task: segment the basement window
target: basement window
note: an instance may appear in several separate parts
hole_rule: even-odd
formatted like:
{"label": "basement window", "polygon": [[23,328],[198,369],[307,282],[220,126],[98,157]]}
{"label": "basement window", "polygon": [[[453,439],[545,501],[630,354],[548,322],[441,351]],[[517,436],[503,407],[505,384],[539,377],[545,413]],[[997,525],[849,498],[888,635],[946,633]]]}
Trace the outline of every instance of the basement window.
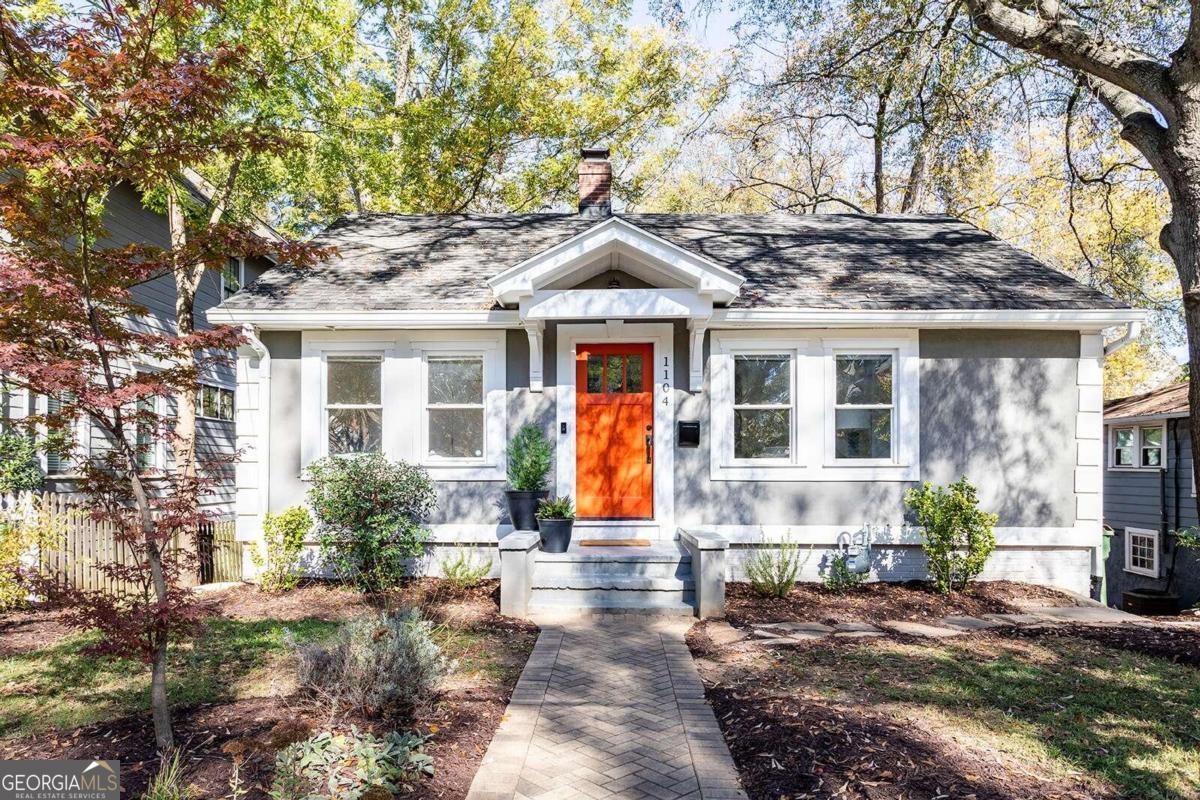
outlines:
{"label": "basement window", "polygon": [[1156,530],[1133,528],[1126,528],[1125,549],[1125,571],[1136,574],[1155,578],[1159,578],[1159,534]]}

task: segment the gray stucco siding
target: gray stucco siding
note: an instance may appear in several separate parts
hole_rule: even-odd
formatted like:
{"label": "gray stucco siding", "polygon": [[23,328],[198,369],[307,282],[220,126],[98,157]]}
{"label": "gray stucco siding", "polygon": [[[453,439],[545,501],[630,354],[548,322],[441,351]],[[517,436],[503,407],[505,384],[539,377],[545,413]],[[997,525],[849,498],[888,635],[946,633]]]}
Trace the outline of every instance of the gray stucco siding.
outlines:
{"label": "gray stucco siding", "polygon": [[[1072,527],[1075,523],[1074,467],[1079,334],[1071,332],[983,331],[925,331],[920,334],[921,478],[945,484],[965,475],[979,487],[982,505],[1000,515],[999,525],[1007,527]],[[903,495],[913,482],[843,482],[713,481],[710,476],[709,448],[712,435],[708,390],[692,393],[676,388],[676,420],[699,419],[703,428],[700,448],[675,448],[675,523],[681,526],[730,525],[849,525],[897,519],[903,515]],[[300,332],[266,332],[261,336],[272,357],[270,506],[276,510],[303,502],[307,484],[301,479],[299,431]],[[539,394],[528,390],[528,341],[524,330],[506,332],[508,435],[530,421],[552,435],[555,422],[556,325],[550,324],[544,335],[545,390]],[[502,480],[483,481],[438,481],[439,508],[431,523],[492,524],[504,522]],[[687,386],[688,337],[685,325],[677,324],[674,345],[676,386]]]}

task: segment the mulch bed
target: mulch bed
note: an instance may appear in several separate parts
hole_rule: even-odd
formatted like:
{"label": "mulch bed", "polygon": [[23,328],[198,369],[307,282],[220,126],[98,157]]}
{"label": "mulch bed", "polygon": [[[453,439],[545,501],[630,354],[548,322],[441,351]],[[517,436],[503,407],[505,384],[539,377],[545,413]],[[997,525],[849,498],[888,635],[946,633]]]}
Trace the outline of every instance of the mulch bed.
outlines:
{"label": "mulch bed", "polygon": [[1148,627],[1129,625],[1058,625],[1001,629],[991,632],[996,635],[1032,639],[1051,637],[1088,639],[1116,649],[1137,652],[1181,664],[1200,668],[1200,628],[1164,627]]}
{"label": "mulch bed", "polygon": [[[294,737],[296,728],[319,730],[327,725],[327,710],[299,697],[267,697],[173,709],[175,737],[186,755],[188,780],[201,798],[229,796],[234,754],[242,759],[240,776],[247,800],[265,799],[272,779],[275,752]],[[438,580],[423,578],[386,597],[363,597],[337,587],[315,583],[281,596],[264,595],[248,585],[202,598],[207,612],[239,619],[346,619],[373,607],[421,606],[428,618],[469,628],[490,652],[507,651],[524,660],[537,637],[537,628],[529,623],[499,616],[496,600],[499,582],[489,581],[473,591],[457,594],[446,591]],[[420,799],[464,798],[506,707],[520,669],[513,669],[511,680],[483,679],[443,692],[434,706],[418,714],[416,719],[400,726],[362,717],[342,717],[336,728],[357,727],[380,734],[395,728],[433,734],[425,750],[434,757],[435,774],[405,797]],[[139,797],[159,767],[149,713],[76,728],[38,734],[0,743],[0,758],[118,758],[122,763],[123,798]],[[13,647],[8,631],[36,630],[32,611],[27,619],[15,620],[11,614],[0,621],[6,647]],[[53,624],[54,615],[41,611],[45,626]],[[19,646],[27,646],[30,633],[23,633]]]}
{"label": "mulch bed", "polygon": [[929,621],[952,615],[977,616],[988,613],[1015,613],[1021,610],[1018,600],[1028,604],[1053,605],[1073,605],[1072,597],[1048,588],[1005,581],[973,583],[967,591],[945,597],[921,582],[894,583],[880,582],[867,583],[854,592],[838,596],[818,584],[798,583],[785,598],[766,598],[758,595],[748,583],[729,583],[726,590],[726,618],[735,626],[788,621],[834,624],[845,622],[868,622],[877,624],[889,620]]}
{"label": "mulch bed", "polygon": [[1024,800],[1029,797],[1096,800],[1095,791],[1082,792],[1075,782],[1039,779],[1008,768],[993,758],[983,758],[962,748],[948,749],[945,743],[903,722],[856,708],[848,708],[814,697],[799,696],[796,688],[759,685],[752,689],[717,687],[707,692],[750,798],[754,800],[777,800],[781,798],[836,798],[848,800],[909,800],[913,798],[974,798],[978,800]]}
{"label": "mulch bed", "polygon": [[0,659],[19,655],[52,645],[73,632],[62,620],[62,612],[54,610],[28,610],[9,612],[0,615]]}

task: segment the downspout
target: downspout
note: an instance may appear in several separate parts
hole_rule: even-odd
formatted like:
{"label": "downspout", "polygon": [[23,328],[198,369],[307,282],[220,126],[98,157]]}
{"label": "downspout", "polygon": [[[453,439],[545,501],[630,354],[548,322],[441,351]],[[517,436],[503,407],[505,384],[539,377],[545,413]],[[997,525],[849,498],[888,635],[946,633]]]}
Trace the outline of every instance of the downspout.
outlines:
{"label": "downspout", "polygon": [[259,391],[259,443],[258,451],[260,507],[259,512],[260,521],[269,509],[270,465],[270,447],[271,357],[268,349],[258,337],[255,328],[247,323],[241,328],[247,344],[258,358],[259,364],[257,371]]}
{"label": "downspout", "polygon": [[1130,343],[1140,335],[1142,326],[1141,321],[1134,321],[1127,324],[1125,333],[1118,338],[1109,343],[1104,346],[1104,354],[1106,357],[1114,354]]}

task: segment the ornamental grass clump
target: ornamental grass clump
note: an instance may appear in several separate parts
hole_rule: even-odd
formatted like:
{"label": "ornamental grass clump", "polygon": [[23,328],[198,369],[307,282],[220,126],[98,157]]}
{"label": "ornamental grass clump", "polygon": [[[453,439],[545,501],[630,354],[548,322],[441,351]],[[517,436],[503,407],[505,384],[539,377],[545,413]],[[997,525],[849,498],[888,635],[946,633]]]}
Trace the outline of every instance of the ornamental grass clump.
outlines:
{"label": "ornamental grass clump", "polygon": [[789,540],[756,550],[744,563],[747,577],[753,589],[759,594],[766,597],[784,597],[791,591],[799,577],[804,562],[801,557],[800,545]]}
{"label": "ornamental grass clump", "polygon": [[994,530],[998,515],[980,510],[975,487],[964,477],[946,487],[939,487],[927,482],[906,492],[905,502],[915,515],[917,523],[925,530],[923,548],[927,558],[929,579],[943,595],[964,590],[969,582],[981,573],[996,545]]}
{"label": "ornamental grass clump", "polygon": [[300,687],[328,704],[332,717],[343,711],[382,715],[395,719],[408,719],[416,709],[431,704],[439,685],[452,666],[432,637],[433,625],[422,618],[417,609],[371,613],[344,623],[331,644],[309,643],[296,646],[297,680]]}

